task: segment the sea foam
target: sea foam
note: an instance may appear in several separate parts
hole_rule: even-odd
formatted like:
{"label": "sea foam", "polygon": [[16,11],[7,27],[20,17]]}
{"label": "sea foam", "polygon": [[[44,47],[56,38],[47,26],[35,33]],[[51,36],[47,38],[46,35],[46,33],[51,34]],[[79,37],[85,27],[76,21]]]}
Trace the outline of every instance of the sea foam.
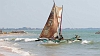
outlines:
{"label": "sea foam", "polygon": [[23,41],[28,42],[34,41],[39,39],[36,38],[31,38],[33,39],[27,38]]}
{"label": "sea foam", "polygon": [[0,39],[0,41],[10,41],[21,42],[19,41],[31,42],[39,39],[35,38],[2,38],[4,39]]}
{"label": "sea foam", "polygon": [[5,46],[0,46],[1,47],[6,49],[10,49],[11,51],[11,52],[19,54],[22,56],[32,56],[32,54],[30,52],[26,51],[24,51],[20,48],[11,47]]}
{"label": "sea foam", "polygon": [[[33,56],[33,53],[32,55],[29,51],[25,51],[21,48],[18,48],[14,46],[19,46],[19,44],[17,43],[12,44],[11,42],[5,41],[1,41],[0,44],[0,48],[4,49],[6,52],[7,50],[11,52],[11,53],[15,53],[18,54],[22,56]],[[5,39],[0,39],[0,40],[4,40]],[[8,52],[8,54],[9,54],[9,53]]]}
{"label": "sea foam", "polygon": [[81,44],[87,44],[91,42],[92,41],[83,40]]}

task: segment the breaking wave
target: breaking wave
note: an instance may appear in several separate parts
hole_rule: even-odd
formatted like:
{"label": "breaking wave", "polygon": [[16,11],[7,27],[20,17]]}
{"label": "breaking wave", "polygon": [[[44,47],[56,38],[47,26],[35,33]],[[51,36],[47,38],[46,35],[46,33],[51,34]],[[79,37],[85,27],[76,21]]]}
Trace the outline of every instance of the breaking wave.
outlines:
{"label": "breaking wave", "polygon": [[11,51],[11,52],[19,54],[23,56],[31,56],[32,54],[31,53],[27,51],[27,52],[22,50],[19,48],[12,47],[4,46],[0,46],[0,47],[8,49],[12,50]]}
{"label": "breaking wave", "polygon": [[20,41],[31,42],[39,39],[35,38],[2,38],[4,39],[0,39],[0,41],[14,41],[19,42]]}
{"label": "breaking wave", "polygon": [[[0,44],[0,48],[6,49],[5,50],[10,50],[10,52],[12,52],[12,53],[16,53],[22,56],[35,56],[28,51],[25,51],[22,48],[17,48],[13,46],[19,45],[20,44],[14,43],[13,45],[10,45],[11,43],[9,43],[4,41],[2,42],[2,44]],[[1,42],[0,43],[1,43]]]}
{"label": "breaking wave", "polygon": [[84,40],[80,43],[83,44],[89,44],[93,42],[93,41]]}

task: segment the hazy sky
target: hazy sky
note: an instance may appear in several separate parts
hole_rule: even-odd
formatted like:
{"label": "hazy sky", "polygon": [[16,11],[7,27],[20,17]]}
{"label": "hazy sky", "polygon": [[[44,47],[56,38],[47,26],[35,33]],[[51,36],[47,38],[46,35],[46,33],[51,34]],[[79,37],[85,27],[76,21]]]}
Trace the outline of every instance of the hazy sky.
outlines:
{"label": "hazy sky", "polygon": [[[53,5],[53,0],[0,0],[0,28],[4,27],[5,28],[13,28],[24,27],[43,28],[45,24],[50,13],[51,9]],[[100,0],[55,0],[56,5],[61,6],[63,5],[63,22],[62,27],[65,28],[86,28],[91,27],[100,28]]]}

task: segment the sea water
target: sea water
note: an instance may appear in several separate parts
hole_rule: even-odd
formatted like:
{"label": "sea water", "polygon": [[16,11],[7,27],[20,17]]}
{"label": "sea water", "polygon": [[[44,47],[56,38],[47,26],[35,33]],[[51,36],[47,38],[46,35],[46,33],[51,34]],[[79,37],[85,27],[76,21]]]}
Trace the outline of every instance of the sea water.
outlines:
{"label": "sea water", "polygon": [[6,40],[4,41],[9,42],[7,46],[3,46],[1,47],[11,48],[12,50],[12,52],[16,53],[22,56],[100,56],[100,34],[96,34],[94,33],[100,30],[81,29],[75,29],[71,30],[62,30],[63,37],[66,39],[69,38],[67,39],[71,38],[76,36],[74,35],[79,35],[82,40],[82,42],[65,43],[64,43],[57,45],[42,45],[40,41],[37,41],[37,42],[33,40],[39,38],[39,36],[41,32],[41,30],[24,30],[30,34],[31,32],[31,35],[14,36],[4,36],[0,37],[1,39],[2,40]]}

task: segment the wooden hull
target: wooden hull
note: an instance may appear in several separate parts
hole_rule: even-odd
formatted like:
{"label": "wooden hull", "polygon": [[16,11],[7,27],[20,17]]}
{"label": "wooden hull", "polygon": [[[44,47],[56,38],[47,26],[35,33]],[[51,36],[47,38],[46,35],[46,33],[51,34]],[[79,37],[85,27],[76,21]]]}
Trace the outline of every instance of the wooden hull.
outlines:
{"label": "wooden hull", "polygon": [[52,45],[50,46],[55,45],[59,45],[59,43],[51,41],[46,41],[48,42],[42,42],[42,45]]}
{"label": "wooden hull", "polygon": [[44,40],[43,39],[42,44],[47,45],[57,45],[63,43],[70,43],[82,41],[83,40],[75,40],[73,41],[69,39],[65,39],[63,40],[58,41],[54,40]]}
{"label": "wooden hull", "polygon": [[50,40],[46,38],[42,38],[35,41],[41,41],[41,45],[49,45],[47,46],[51,45],[49,46],[58,45],[64,43],[70,43],[82,41],[82,39],[74,40],[69,39],[57,40]]}

